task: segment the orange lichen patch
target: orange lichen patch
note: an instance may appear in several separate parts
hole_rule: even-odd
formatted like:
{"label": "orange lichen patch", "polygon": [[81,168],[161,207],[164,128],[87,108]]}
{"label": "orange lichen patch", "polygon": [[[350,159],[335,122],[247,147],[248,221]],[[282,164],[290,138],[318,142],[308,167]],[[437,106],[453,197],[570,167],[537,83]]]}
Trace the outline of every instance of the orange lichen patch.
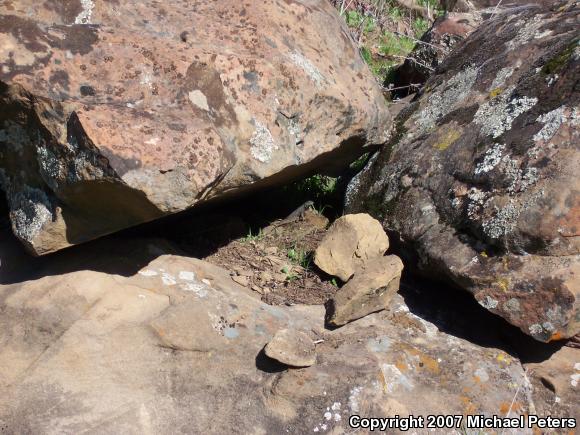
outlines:
{"label": "orange lichen patch", "polygon": [[555,341],[562,340],[564,337],[560,331],[556,331],[549,339],[549,341]]}
{"label": "orange lichen patch", "polygon": [[399,359],[395,364],[396,367],[402,372],[404,372],[409,371],[409,367],[406,362],[401,359]]}
{"label": "orange lichen patch", "polygon": [[426,369],[431,372],[435,374],[439,374],[440,370],[439,363],[434,359],[420,351],[412,347],[407,349],[408,353],[419,358],[419,367]]}
{"label": "orange lichen patch", "polygon": [[473,403],[469,397],[465,396],[460,396],[460,399],[463,405],[464,414],[467,415],[471,415],[475,414],[477,410],[477,406]]}
{"label": "orange lichen patch", "polygon": [[513,404],[509,402],[502,402],[500,405],[499,409],[500,415],[504,416],[512,412],[516,412],[522,409],[522,405],[518,402],[514,402]]}

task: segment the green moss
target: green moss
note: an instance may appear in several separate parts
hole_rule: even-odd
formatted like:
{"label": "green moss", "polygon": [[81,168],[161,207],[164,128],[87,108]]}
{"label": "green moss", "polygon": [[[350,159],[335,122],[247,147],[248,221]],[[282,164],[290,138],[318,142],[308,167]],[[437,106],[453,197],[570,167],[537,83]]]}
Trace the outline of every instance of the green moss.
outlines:
{"label": "green moss", "polygon": [[561,52],[547,62],[542,68],[541,72],[546,75],[549,75],[557,73],[563,69],[568,63],[578,45],[580,40],[576,39],[573,43],[568,46]]}

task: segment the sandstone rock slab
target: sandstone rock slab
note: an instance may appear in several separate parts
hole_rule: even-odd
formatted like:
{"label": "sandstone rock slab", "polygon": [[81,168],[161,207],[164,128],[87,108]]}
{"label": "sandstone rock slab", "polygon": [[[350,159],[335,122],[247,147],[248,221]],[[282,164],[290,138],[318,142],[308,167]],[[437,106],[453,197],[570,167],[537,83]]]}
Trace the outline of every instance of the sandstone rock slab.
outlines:
{"label": "sandstone rock slab", "polygon": [[389,302],[398,290],[404,263],[396,256],[379,257],[369,260],[356,269],[352,278],[328,301],[328,323],[334,326],[339,326],[386,308]]}
{"label": "sandstone rock slab", "polygon": [[282,329],[276,333],[272,339],[265,347],[265,354],[269,357],[289,366],[298,367],[307,367],[315,364],[316,360],[315,344],[309,336],[303,332],[287,329]]}
{"label": "sandstone rock slab", "polygon": [[314,261],[319,268],[330,275],[336,276],[346,282],[353,274],[357,267],[372,258],[382,256],[389,247],[389,240],[380,223],[369,215],[364,213],[346,215],[338,218],[331,226],[315,252]]}
{"label": "sandstone rock slab", "polygon": [[0,189],[6,193],[14,232],[33,254],[41,255],[189,208],[202,201],[251,188],[290,181],[317,169],[332,170],[365,152],[367,146],[382,144],[387,136],[391,121],[381,92],[360,56],[344,22],[326,0],[239,3],[228,0],[160,3],[156,1],[99,2],[76,0],[61,3],[27,0],[0,5]]}
{"label": "sandstone rock slab", "polygon": [[471,292],[480,304],[540,341],[559,340],[579,334],[580,280],[580,128],[580,95],[576,86],[580,68],[577,40],[580,5],[573,1],[556,1],[548,9],[532,5],[503,12],[485,22],[456,48],[428,81],[421,96],[399,115],[400,128],[398,135],[348,187],[347,212],[371,211],[398,240],[407,264],[417,265],[423,273],[446,279]]}
{"label": "sandstone rock slab", "polygon": [[580,349],[564,346],[546,359],[528,363],[524,365],[534,387],[533,399],[538,403],[537,414],[551,415],[555,417],[580,419],[580,403],[578,399],[580,387]]}
{"label": "sandstone rock slab", "polygon": [[[519,392],[512,416],[533,412],[532,391],[521,364],[499,347],[482,347],[441,331],[436,325],[411,313],[402,298],[396,294],[384,312],[372,314],[333,331],[323,329],[323,306],[270,306],[261,302],[255,294],[231,281],[228,272],[205,262],[176,255],[161,255],[145,264],[133,264],[134,273],[123,275],[94,270],[62,272],[57,261],[70,258],[67,251],[46,258],[45,277],[0,286],[0,422],[4,432],[46,434],[96,432],[109,433],[279,433],[348,432],[348,416],[354,414],[387,417],[399,412],[418,415],[479,413],[504,415],[518,388]],[[280,329],[312,331],[324,341],[317,345],[317,364],[298,370],[279,370],[258,357],[262,350]],[[87,262],[82,247],[75,248],[77,261],[104,266],[118,263],[120,257],[112,248]],[[140,251],[147,251],[154,241],[144,241]]]}

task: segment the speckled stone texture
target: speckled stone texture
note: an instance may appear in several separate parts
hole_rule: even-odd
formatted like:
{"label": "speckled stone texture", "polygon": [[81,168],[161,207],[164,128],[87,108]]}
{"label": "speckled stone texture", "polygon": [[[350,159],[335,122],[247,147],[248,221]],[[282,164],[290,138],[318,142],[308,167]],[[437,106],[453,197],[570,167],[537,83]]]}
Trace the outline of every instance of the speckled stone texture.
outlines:
{"label": "speckled stone texture", "polygon": [[548,9],[530,6],[502,13],[482,24],[480,28],[458,46],[426,84],[423,94],[399,115],[397,135],[352,182],[347,193],[348,212],[366,211],[378,217],[405,255],[408,267],[415,267],[431,276],[447,280],[471,292],[480,304],[540,341],[564,339],[580,333],[580,131],[578,79],[580,73],[579,18],[580,7],[576,1],[557,1]]}
{"label": "speckled stone texture", "polygon": [[432,26],[421,38],[421,42],[417,43],[411,54],[397,70],[393,84],[395,88],[399,88],[397,94],[403,96],[415,91],[418,85],[423,84],[442,61],[451,51],[456,44],[465,38],[477,28],[483,18],[479,13],[456,13],[452,12],[436,19]]}
{"label": "speckled stone texture", "polygon": [[327,0],[246,1],[216,0],[179,2],[70,0],[62,1],[5,1],[0,4],[0,186],[7,194],[14,232],[33,254],[43,254],[188,208],[201,201],[250,188],[287,181],[317,170],[330,170],[350,161],[387,138],[391,123],[381,92],[359,55],[345,25]]}
{"label": "speckled stone texture", "polygon": [[[0,428],[3,433],[33,434],[92,433],[162,434],[237,433],[277,434],[350,433],[348,418],[353,414],[378,417],[401,415],[455,414],[528,415],[545,402],[531,400],[534,390],[519,361],[498,347],[479,346],[447,332],[410,312],[402,297],[396,295],[385,311],[367,316],[333,331],[323,329],[324,310],[322,306],[270,306],[260,301],[258,295],[232,282],[227,271],[202,261],[175,255],[163,255],[139,265],[130,261],[137,255],[117,255],[117,251],[96,250],[97,257],[76,250],[73,261],[106,268],[124,261],[132,263],[130,276],[86,270],[57,273],[69,253],[63,251],[61,259],[46,258],[45,278],[0,286]],[[316,343],[317,363],[303,369],[290,369],[265,357],[263,348],[282,327],[308,335]],[[161,255],[163,246],[150,240],[133,246],[138,256],[148,252]],[[578,416],[578,405],[571,396],[553,407],[568,405],[575,408],[566,417]]]}

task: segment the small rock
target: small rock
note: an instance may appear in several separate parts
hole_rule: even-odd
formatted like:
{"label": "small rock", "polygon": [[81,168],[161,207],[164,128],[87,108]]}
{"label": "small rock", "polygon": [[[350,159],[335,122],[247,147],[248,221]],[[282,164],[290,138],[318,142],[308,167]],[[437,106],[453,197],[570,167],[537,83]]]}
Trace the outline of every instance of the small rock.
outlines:
{"label": "small rock", "polygon": [[254,291],[260,294],[264,294],[262,288],[256,285],[252,285],[251,288]]}
{"label": "small rock", "polygon": [[334,296],[328,303],[328,323],[335,326],[340,326],[374,312],[385,309],[386,305],[398,290],[404,263],[396,256],[387,256],[372,259],[357,269],[352,279],[347,282]]}
{"label": "small rock", "polygon": [[246,287],[249,285],[249,281],[248,277],[244,276],[241,276],[235,275],[231,277],[233,281],[241,285]]}
{"label": "small rock", "polygon": [[296,330],[286,329],[282,329],[277,332],[269,343],[265,346],[265,352],[267,356],[289,366],[298,367],[307,367],[315,364],[316,360],[315,345],[311,339],[305,334]]}
{"label": "small rock", "polygon": [[342,216],[333,223],[315,252],[314,262],[320,269],[329,274],[337,277],[346,282],[353,274],[356,268],[360,267],[366,260],[382,256],[389,247],[389,240],[379,221],[365,213]]}

